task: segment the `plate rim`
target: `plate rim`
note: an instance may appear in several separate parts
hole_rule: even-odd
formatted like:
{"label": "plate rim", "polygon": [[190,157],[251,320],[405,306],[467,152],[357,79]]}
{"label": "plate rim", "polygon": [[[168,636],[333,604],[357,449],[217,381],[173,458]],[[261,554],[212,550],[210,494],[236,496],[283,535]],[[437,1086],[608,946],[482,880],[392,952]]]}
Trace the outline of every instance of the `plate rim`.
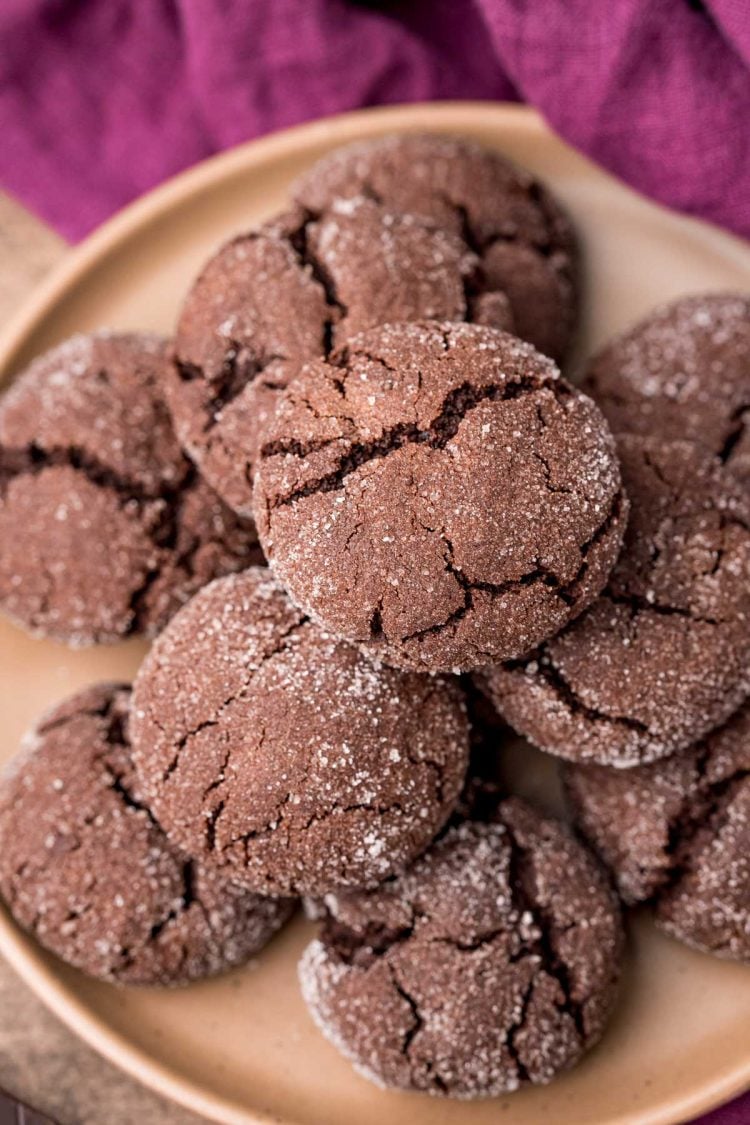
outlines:
{"label": "plate rim", "polygon": [[[290,127],[221,152],[176,175],[127,205],[68,251],[0,332],[0,372],[6,372],[26,338],[38,328],[62,296],[104,257],[118,250],[135,232],[214,184],[303,145],[314,145],[334,137],[338,143],[355,136],[359,122],[376,121],[374,132],[410,127],[460,132],[479,114],[492,116],[498,129],[546,137],[554,134],[556,142],[564,145],[533,108],[510,103],[475,101],[447,101],[405,104],[356,110]],[[0,953],[48,1009],[88,1045],[114,1065],[144,1085],[185,1108],[224,1125],[267,1125],[280,1119],[260,1109],[249,1109],[235,1100],[207,1093],[197,1084],[179,1076],[165,1063],[155,1062],[143,1048],[96,1016],[63,980],[0,904]],[[645,1114],[624,1111],[608,1125],[674,1125],[720,1105],[750,1088],[750,1053],[745,1061],[695,1092]],[[692,216],[678,215],[680,220],[711,231],[711,236],[729,256],[747,256],[747,245],[736,236]],[[576,151],[576,156],[631,195],[645,198]],[[674,219],[676,213],[649,198],[649,204]]]}

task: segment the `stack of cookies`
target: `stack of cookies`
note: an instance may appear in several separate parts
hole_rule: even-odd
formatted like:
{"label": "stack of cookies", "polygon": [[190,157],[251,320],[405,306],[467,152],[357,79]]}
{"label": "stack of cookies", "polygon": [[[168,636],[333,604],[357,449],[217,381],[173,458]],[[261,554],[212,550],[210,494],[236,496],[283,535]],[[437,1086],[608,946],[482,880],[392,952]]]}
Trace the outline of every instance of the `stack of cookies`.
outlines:
{"label": "stack of cookies", "polygon": [[[69,964],[117,983],[180,984],[234,967],[261,949],[303,900],[319,931],[300,962],[301,991],[320,1030],[366,1077],[389,1087],[460,1097],[484,1097],[551,1080],[600,1038],[615,1004],[624,946],[620,904],[651,903],[659,926],[699,950],[750,962],[750,298],[726,295],[687,298],[658,311],[591,360],[580,390],[558,372],[576,326],[579,276],[571,225],[545,187],[494,152],[454,138],[407,134],[336,150],[292,186],[289,210],[220,248],[188,291],[172,340],[106,333],[72,339],[35,361],[0,400],[0,607],[26,630],[72,645],[112,642],[137,633],[155,639],[133,685],[99,684],[60,704],[39,722],[0,786],[0,890],[16,920]],[[558,760],[577,832],[539,812],[496,781],[509,727]]]}

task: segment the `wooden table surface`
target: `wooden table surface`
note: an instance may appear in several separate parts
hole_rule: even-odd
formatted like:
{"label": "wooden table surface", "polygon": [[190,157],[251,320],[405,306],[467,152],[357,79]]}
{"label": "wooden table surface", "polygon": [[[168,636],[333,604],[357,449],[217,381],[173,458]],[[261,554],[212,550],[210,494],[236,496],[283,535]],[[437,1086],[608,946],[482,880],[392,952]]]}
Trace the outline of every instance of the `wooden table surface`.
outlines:
{"label": "wooden table surface", "polygon": [[[205,1120],[167,1103],[121,1073],[82,1043],[47,1010],[0,957],[0,1086],[55,1118],[62,1125],[196,1125]],[[0,329],[34,286],[64,254],[67,248],[60,238],[0,192]]]}

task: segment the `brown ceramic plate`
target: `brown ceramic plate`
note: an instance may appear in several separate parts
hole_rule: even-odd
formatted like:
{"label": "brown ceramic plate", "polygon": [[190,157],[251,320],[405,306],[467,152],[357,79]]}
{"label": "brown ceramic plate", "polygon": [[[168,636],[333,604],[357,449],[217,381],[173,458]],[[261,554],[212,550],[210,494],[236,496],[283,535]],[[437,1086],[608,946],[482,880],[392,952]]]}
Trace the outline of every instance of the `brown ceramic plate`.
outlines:
{"label": "brown ceramic plate", "polygon": [[[147,1084],[211,1119],[229,1123],[270,1121],[301,1125],[422,1125],[499,1125],[612,1125],[678,1122],[733,1096],[750,1083],[750,969],[695,954],[657,934],[645,916],[635,922],[620,1008],[605,1039],[578,1068],[543,1089],[527,1090],[496,1102],[452,1103],[421,1096],[384,1093],[359,1078],[314,1029],[297,991],[296,961],[311,932],[299,918],[254,963],[219,980],[172,992],[115,988],[91,982],[44,953],[0,911],[0,949],[52,1010],[93,1046]],[[0,341],[0,373],[10,376],[35,354],[74,331],[101,326],[169,330],[191,277],[217,243],[280,207],[288,181],[328,149],[352,139],[402,129],[444,130],[472,136],[505,152],[546,179],[570,209],[583,241],[587,289],[580,355],[660,301],[691,291],[731,287],[750,289],[750,248],[713,228],[666,212],[625,189],[558,141],[529,110],[483,104],[441,104],[358,113],[298,128],[242,147],[188,172],[127,209],[79,247],[25,308]],[[100,678],[131,677],[145,649],[137,643],[80,652],[32,640],[6,623],[0,623],[0,760],[11,757],[24,730],[43,708],[84,684]],[[518,786],[550,801],[549,766],[527,751],[518,769]]]}

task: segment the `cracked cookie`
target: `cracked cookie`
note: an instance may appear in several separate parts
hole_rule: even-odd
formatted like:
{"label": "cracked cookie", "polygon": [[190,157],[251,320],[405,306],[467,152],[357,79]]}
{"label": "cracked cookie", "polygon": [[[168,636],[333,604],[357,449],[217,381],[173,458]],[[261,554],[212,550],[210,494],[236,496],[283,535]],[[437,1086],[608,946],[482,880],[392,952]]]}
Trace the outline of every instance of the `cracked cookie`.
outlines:
{"label": "cracked cookie", "polygon": [[623,900],[628,903],[651,902],[658,924],[672,936],[700,950],[750,963],[750,704],[746,703],[724,726],[696,745],[663,761],[622,772],[599,766],[565,766],[563,783],[580,830],[612,872]]}
{"label": "cracked cookie", "polygon": [[169,835],[191,855],[231,874],[234,880],[264,893],[318,895],[337,888],[371,885],[401,869],[430,843],[455,808],[468,761],[468,729],[460,687],[451,681],[414,676],[374,664],[309,621],[266,570],[252,569],[208,585],[177,615],[155,643],[135,682],[132,730],[135,761],[155,813]]}
{"label": "cracked cookie", "polygon": [[132,633],[154,634],[199,587],[215,577],[262,560],[253,523],[239,519],[200,477],[179,448],[161,393],[161,369],[166,366],[166,343],[154,336],[101,334],[75,337],[36,360],[0,399],[0,609],[30,631],[75,645],[114,641]]}
{"label": "cracked cookie", "polygon": [[393,213],[370,199],[359,198],[333,203],[318,212],[294,210],[226,244],[208,263],[185,299],[176,334],[174,362],[164,387],[180,440],[213,486],[235,510],[251,516],[252,477],[262,431],[273,411],[280,390],[287,384],[300,362],[323,356],[358,330],[389,321],[428,318],[475,321],[509,329],[513,322],[506,296],[484,283],[475,258],[460,237],[416,216]]}
{"label": "cracked cookie", "polygon": [[[498,806],[508,795],[508,786],[502,774],[503,746],[509,736],[515,737],[509,727],[501,720],[492,704],[467,676],[462,684],[466,703],[470,745],[469,764],[463,787],[449,824],[454,825],[466,820],[491,821],[496,817]],[[318,921],[326,914],[322,900],[305,898],[302,903],[306,917]]]}
{"label": "cracked cookie", "polygon": [[628,432],[668,439],[682,439],[700,442],[726,462],[745,484],[750,483],[750,296],[724,293],[685,297],[655,311],[629,331],[613,341],[592,360],[583,387],[597,401],[615,432]]}
{"label": "cracked cookie", "polygon": [[543,1084],[571,1065],[600,1037],[614,1003],[622,959],[623,937],[618,905],[602,870],[585,848],[559,823],[543,817],[519,799],[502,802],[495,825],[466,823],[451,829],[403,874],[372,891],[326,896],[324,920],[318,938],[305,950],[299,967],[303,995],[320,1030],[365,1077],[383,1086],[464,1098],[497,1096],[527,1083]]}
{"label": "cracked cookie", "polygon": [[465,139],[435,134],[392,135],[339,148],[323,158],[294,184],[291,191],[298,204],[318,212],[335,200],[364,195],[398,211],[421,215],[463,238],[480,259],[485,284],[508,297],[518,335],[558,361],[564,354],[574,328],[577,310],[577,258],[574,235],[569,220],[546,188],[528,172],[515,166],[498,153]]}
{"label": "cracked cookie", "polygon": [[52,710],[26,739],[24,749],[0,780],[0,890],[17,922],[63,960],[93,976],[118,983],[149,985],[179,984],[224,971],[258,952],[291,914],[293,907],[288,901],[263,897],[228,883],[213,870],[189,859],[169,842],[149,810],[133,768],[127,730],[130,690],[121,685],[103,684],[81,691]]}
{"label": "cracked cookie", "polygon": [[619,551],[627,513],[614,444],[604,419],[592,401],[562,380],[554,363],[511,335],[482,326],[424,322],[383,326],[358,335],[326,360],[308,364],[280,397],[274,419],[267,428],[256,475],[255,512],[261,543],[293,599],[323,626],[395,666],[426,672],[463,671],[526,653],[581,612],[602,589]]}
{"label": "cracked cookie", "polygon": [[542,749],[568,759],[628,768],[682,750],[728,719],[750,692],[750,505],[741,485],[726,467],[692,443],[624,436],[618,442],[624,480],[633,507],[623,550],[603,594],[582,617],[523,660],[486,670],[477,677],[507,722]]}

